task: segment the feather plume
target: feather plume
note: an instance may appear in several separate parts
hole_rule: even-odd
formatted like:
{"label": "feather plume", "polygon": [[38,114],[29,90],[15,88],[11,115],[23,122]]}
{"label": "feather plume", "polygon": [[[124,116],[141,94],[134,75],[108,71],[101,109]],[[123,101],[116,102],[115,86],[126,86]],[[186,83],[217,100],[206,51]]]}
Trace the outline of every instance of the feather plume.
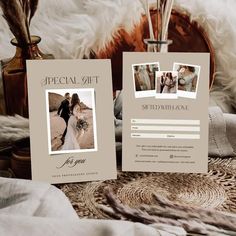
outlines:
{"label": "feather plume", "polygon": [[26,23],[26,17],[23,10],[22,3],[21,1],[17,0],[5,1],[7,0],[0,0],[0,7],[2,8],[3,16],[7,22],[9,26],[11,31],[15,37],[18,43],[23,46],[29,44],[30,40]]}

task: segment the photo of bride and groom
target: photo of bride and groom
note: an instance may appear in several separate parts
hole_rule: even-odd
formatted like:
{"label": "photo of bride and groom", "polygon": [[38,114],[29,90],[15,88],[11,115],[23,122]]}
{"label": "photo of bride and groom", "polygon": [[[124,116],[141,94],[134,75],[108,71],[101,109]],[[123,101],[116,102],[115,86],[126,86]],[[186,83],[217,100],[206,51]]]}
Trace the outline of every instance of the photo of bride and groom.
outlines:
{"label": "photo of bride and groom", "polygon": [[96,129],[95,114],[94,89],[71,89],[67,90],[63,89],[53,90],[47,91],[48,118],[49,134],[49,154],[69,153],[80,152],[92,151],[96,151]]}
{"label": "photo of bride and groom", "polygon": [[177,94],[178,78],[178,72],[172,71],[160,71],[156,73],[156,98],[161,98],[165,99],[172,98],[177,98]]}

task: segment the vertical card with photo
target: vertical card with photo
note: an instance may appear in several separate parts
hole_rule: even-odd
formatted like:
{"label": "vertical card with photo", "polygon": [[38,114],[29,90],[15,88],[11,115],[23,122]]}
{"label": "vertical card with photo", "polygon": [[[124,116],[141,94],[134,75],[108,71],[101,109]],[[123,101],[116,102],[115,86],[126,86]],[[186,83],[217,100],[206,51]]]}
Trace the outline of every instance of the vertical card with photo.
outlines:
{"label": "vertical card with photo", "polygon": [[155,86],[156,88],[155,81],[155,73],[160,70],[159,62],[154,62],[150,63],[145,63],[133,64],[132,67],[132,71],[134,88],[135,98],[155,97]]}
{"label": "vertical card with photo", "polygon": [[27,61],[28,84],[29,100],[30,129],[31,147],[32,171],[32,179],[52,183],[61,183],[111,179],[116,178],[116,165],[115,144],[113,114],[113,101],[111,71],[110,60],[51,60],[35,61]]}
{"label": "vertical card with photo", "polygon": [[[123,90],[122,97],[123,99],[122,120],[123,131],[122,136],[122,171],[163,172],[200,173],[207,173],[208,167],[208,112],[209,90],[209,71],[210,53],[171,53],[127,52],[123,54]],[[133,69],[134,65],[138,65],[144,61],[159,61],[159,66],[160,70],[156,72],[155,96],[136,99],[133,93]],[[175,63],[177,61],[186,63]]]}

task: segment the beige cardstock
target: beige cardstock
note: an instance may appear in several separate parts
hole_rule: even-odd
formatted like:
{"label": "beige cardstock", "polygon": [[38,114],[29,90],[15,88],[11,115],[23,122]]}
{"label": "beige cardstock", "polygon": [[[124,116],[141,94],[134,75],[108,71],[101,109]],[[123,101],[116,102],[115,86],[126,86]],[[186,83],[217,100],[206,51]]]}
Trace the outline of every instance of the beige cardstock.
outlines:
{"label": "beige cardstock", "polygon": [[[123,141],[122,171],[168,172],[197,173],[206,173],[208,170],[208,113],[209,91],[209,65],[210,57],[208,53],[168,53],[164,54],[156,53],[127,53],[123,53]],[[184,91],[184,89],[188,89],[188,85],[173,87],[169,89],[160,89],[160,85],[161,75],[165,75],[179,68],[179,65],[190,65],[195,67],[197,82],[192,92]],[[143,67],[134,67],[134,65],[144,65],[147,63],[155,63],[159,64],[161,73],[156,72],[156,89],[155,94],[151,98],[149,90],[145,98],[145,91],[142,91],[142,97],[137,97],[136,90],[146,88],[141,82],[147,80],[143,71]],[[185,76],[185,83],[192,76]],[[183,80],[175,79],[175,81],[183,83]],[[139,81],[139,86],[135,85],[135,80]],[[134,75],[134,70],[141,74]],[[171,74],[176,76],[176,73]]]}
{"label": "beige cardstock", "polygon": [[[52,183],[63,183],[87,181],[98,180],[113,179],[117,178],[116,167],[115,140],[114,134],[113,101],[112,87],[111,68],[110,60],[33,60],[27,62],[27,69],[29,104],[30,134],[31,146],[32,170],[32,179]],[[59,96],[60,100],[67,91],[71,96],[76,93],[87,108],[80,111],[79,116],[82,120],[86,120],[88,124],[87,130],[79,136],[78,140],[79,147],[64,145],[60,144],[60,138],[65,128],[65,122],[61,117],[57,115],[58,101]],[[71,127],[75,124],[72,119]],[[63,146],[66,150],[61,150]]]}

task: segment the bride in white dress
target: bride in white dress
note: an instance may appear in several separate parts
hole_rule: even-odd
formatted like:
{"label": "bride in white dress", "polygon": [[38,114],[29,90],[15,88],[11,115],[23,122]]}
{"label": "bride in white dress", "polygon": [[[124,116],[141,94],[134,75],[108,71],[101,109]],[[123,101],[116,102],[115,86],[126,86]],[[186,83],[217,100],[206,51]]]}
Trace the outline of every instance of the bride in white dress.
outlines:
{"label": "bride in white dress", "polygon": [[71,115],[68,122],[67,133],[66,133],[64,145],[62,146],[62,150],[76,150],[80,149],[80,146],[78,140],[81,135],[83,135],[84,131],[82,128],[82,130],[78,130],[76,126],[77,126],[77,121],[81,118],[80,115],[81,108],[80,105],[80,100],[78,94],[73,94],[72,96],[70,110],[71,108]]}
{"label": "bride in white dress", "polygon": [[165,76],[164,83],[164,87],[162,93],[168,93],[168,94],[172,93],[176,93],[177,91],[176,82],[177,82],[175,77],[172,76],[172,73],[166,73]]}
{"label": "bride in white dress", "polygon": [[189,66],[180,66],[180,68],[178,70],[180,76],[179,81],[179,88],[177,89],[190,92],[196,92],[197,78],[198,77],[196,73],[195,72],[195,67]]}
{"label": "bride in white dress", "polygon": [[151,90],[151,83],[149,75],[147,71],[146,65],[141,65],[139,69],[139,74],[140,78],[143,83],[141,87],[143,91],[147,90]]}

